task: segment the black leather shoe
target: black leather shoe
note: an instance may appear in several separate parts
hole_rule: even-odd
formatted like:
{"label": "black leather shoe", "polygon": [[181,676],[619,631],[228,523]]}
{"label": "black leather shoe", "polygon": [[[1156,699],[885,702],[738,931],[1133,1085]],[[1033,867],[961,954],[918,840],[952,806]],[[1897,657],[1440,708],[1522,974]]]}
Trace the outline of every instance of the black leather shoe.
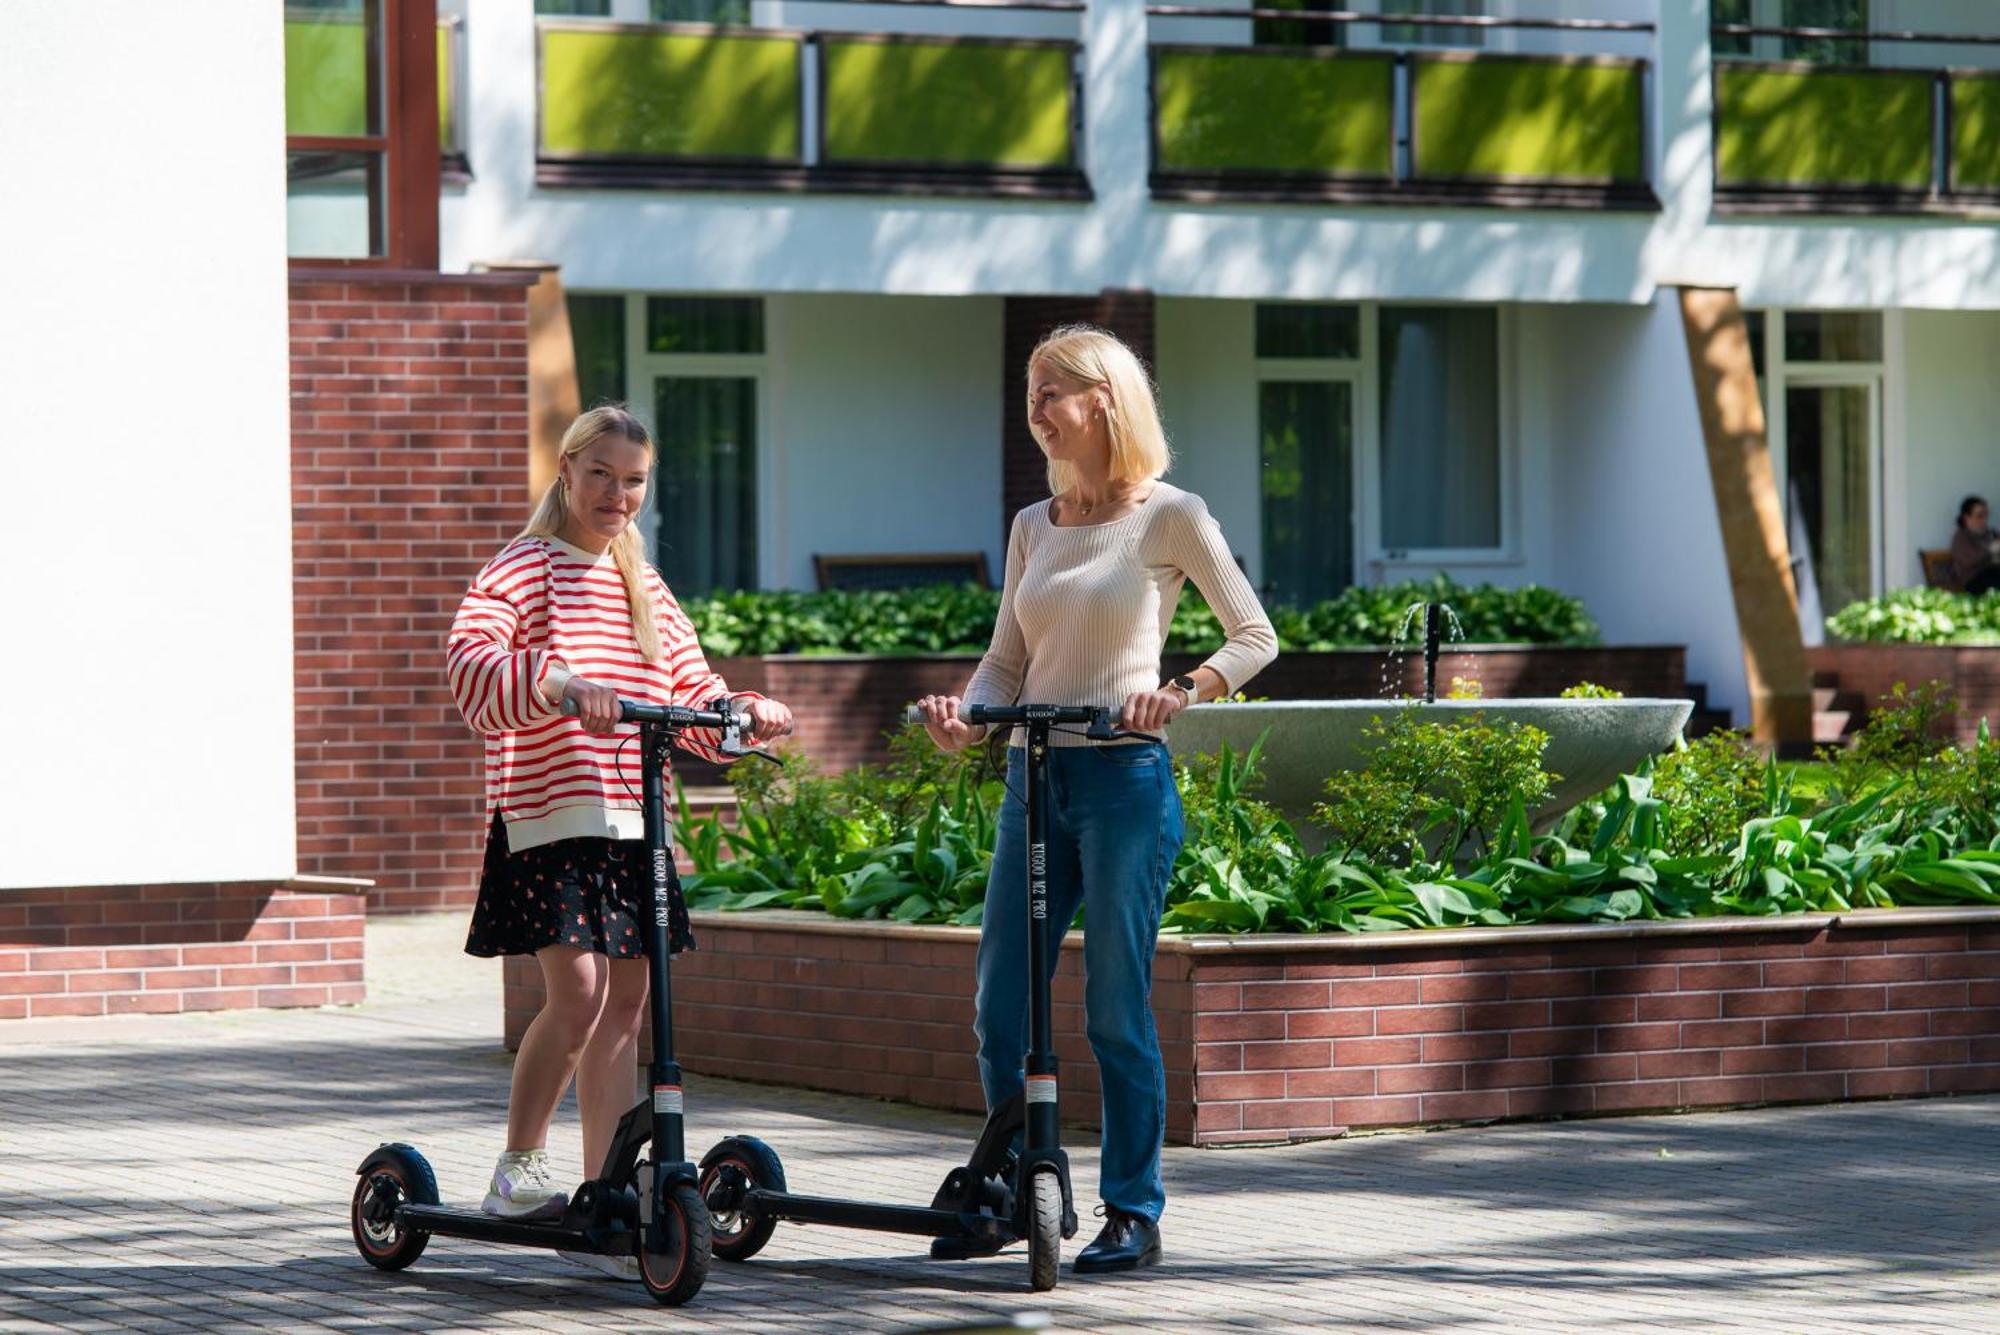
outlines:
{"label": "black leather shoe", "polygon": [[940,1260],[961,1260],[988,1257],[998,1254],[1002,1249],[1004,1244],[977,1238],[956,1236],[933,1238],[930,1249],[930,1258]]}
{"label": "black leather shoe", "polygon": [[1073,1272],[1077,1274],[1098,1274],[1138,1269],[1158,1263],[1162,1254],[1160,1231],[1156,1223],[1142,1216],[1129,1214],[1107,1205],[1102,1208],[1107,1221],[1097,1236],[1073,1262]]}

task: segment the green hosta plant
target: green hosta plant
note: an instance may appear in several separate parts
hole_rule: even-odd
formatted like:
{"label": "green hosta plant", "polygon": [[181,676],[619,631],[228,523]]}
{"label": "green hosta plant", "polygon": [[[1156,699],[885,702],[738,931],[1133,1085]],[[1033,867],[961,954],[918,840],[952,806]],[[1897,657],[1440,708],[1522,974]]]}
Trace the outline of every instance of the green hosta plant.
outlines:
{"label": "green hosta plant", "polygon": [[2000,591],[1972,595],[1928,588],[1908,588],[1894,591],[1877,598],[1852,603],[1827,620],[1827,630],[1838,638],[1854,642],[1918,644],[2000,644]]}

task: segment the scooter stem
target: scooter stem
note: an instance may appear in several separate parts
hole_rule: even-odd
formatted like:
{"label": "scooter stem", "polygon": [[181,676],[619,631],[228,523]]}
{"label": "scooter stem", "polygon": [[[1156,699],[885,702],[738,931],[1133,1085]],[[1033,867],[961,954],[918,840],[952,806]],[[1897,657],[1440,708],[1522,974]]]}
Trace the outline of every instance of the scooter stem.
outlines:
{"label": "scooter stem", "polygon": [[675,1058],[671,998],[670,904],[673,851],[670,828],[667,821],[664,778],[666,753],[672,741],[668,729],[658,723],[641,723],[641,742],[647,763],[643,764],[642,789],[645,840],[651,862],[651,910],[645,929],[649,976],[649,1009],[653,1048],[647,1074],[653,1111],[653,1162],[673,1165],[685,1161],[682,1072]]}
{"label": "scooter stem", "polygon": [[1032,720],[1027,723],[1026,776],[1030,799],[1026,804],[1026,859],[1030,997],[1029,1049],[1025,1058],[1025,1148],[1031,1151],[1052,1150],[1059,1146],[1058,1061],[1053,1050],[1050,989],[1047,985],[1049,944],[1047,831],[1049,720]]}

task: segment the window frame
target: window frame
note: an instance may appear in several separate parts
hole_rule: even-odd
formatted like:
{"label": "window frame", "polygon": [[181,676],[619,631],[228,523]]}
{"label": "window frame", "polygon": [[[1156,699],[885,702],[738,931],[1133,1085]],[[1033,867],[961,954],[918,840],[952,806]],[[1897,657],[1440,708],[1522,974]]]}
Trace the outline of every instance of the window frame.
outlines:
{"label": "window frame", "polygon": [[[1498,568],[1521,565],[1520,468],[1517,311],[1508,303],[1367,300],[1313,303],[1354,307],[1359,313],[1360,348],[1354,358],[1260,358],[1251,350],[1253,381],[1352,380],[1355,512],[1353,570],[1356,584],[1370,587],[1405,574],[1443,567]],[[1383,308],[1450,307],[1492,310],[1496,317],[1495,344],[1498,541],[1491,547],[1395,548],[1384,546],[1382,517],[1380,315]],[[1258,579],[1263,580],[1262,481],[1256,488],[1260,528],[1258,539]],[[1253,420],[1253,465],[1261,469],[1261,420]],[[1254,341],[1256,320],[1253,310],[1249,332]]]}
{"label": "window frame", "polygon": [[[754,499],[756,588],[771,589],[788,556],[780,506],[782,457],[775,444],[773,347],[776,341],[780,306],[761,293],[695,293],[653,290],[617,293],[579,289],[579,295],[622,295],[624,299],[626,387],[626,405],[658,440],[655,383],[659,377],[750,379],[757,427],[753,465],[757,495]],[[661,353],[648,347],[647,299],[677,296],[735,299],[751,297],[763,303],[763,353]],[[650,485],[638,519],[648,558],[658,568],[654,547],[659,519],[656,486]]]}
{"label": "window frame", "polygon": [[[1763,316],[1765,374],[1763,381],[1766,439],[1787,536],[1791,528],[1788,394],[1792,388],[1865,388],[1869,392],[1873,439],[1869,463],[1872,526],[1871,579],[1876,596],[1888,588],[1890,540],[1908,546],[1906,533],[1892,531],[1892,517],[1903,512],[1903,452],[1892,428],[1899,416],[1892,405],[1889,365],[1898,359],[1902,328],[1887,309],[1757,307]],[[1790,361],[1785,352],[1785,326],[1790,315],[1825,313],[1875,314],[1882,322],[1882,361]],[[1821,608],[1823,615],[1831,615],[1839,608]],[[1791,568],[1796,577],[1798,561],[1794,556]]]}
{"label": "window frame", "polygon": [[288,255],[290,268],[437,271],[439,259],[438,203],[441,175],[436,47],[438,27],[437,0],[374,0],[380,35],[380,50],[369,54],[379,62],[369,81],[382,87],[381,125],[377,134],[358,136],[285,135],[286,152],[343,152],[375,155],[381,162],[370,191],[371,229],[371,251],[378,250],[373,228],[380,226],[379,252],[363,257]]}

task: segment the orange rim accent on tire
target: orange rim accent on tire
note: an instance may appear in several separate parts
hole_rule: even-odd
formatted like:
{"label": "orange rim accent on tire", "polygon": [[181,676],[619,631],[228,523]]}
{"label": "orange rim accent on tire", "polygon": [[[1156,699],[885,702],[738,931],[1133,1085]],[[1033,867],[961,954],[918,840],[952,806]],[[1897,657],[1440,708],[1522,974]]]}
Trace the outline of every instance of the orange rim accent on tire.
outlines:
{"label": "orange rim accent on tire", "polygon": [[671,1274],[664,1281],[654,1276],[649,1260],[658,1254],[645,1251],[643,1235],[639,1254],[639,1263],[654,1287],[662,1291],[670,1291],[677,1282],[686,1265],[690,1231],[684,1223],[679,1230],[680,1243],[675,1266]]}

